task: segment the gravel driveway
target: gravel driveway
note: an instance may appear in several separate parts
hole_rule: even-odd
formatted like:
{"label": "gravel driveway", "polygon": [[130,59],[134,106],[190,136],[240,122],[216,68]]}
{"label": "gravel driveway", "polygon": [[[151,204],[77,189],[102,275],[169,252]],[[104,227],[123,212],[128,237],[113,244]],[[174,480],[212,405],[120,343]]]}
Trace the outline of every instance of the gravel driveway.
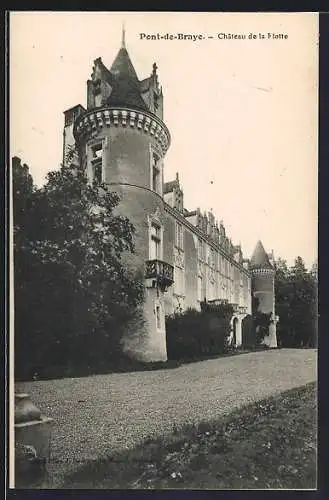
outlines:
{"label": "gravel driveway", "polygon": [[174,426],[215,418],[245,404],[315,380],[317,376],[317,351],[312,349],[282,349],[250,353],[189,364],[175,369],[118,374],[98,375],[88,377],[20,383],[16,385],[16,390],[30,393],[33,401],[45,415],[54,418],[55,423],[53,431],[51,461],[49,469],[53,487],[60,487],[63,475],[74,470],[85,461],[106,456],[114,451],[132,447],[140,441],[152,435],[171,433]]}

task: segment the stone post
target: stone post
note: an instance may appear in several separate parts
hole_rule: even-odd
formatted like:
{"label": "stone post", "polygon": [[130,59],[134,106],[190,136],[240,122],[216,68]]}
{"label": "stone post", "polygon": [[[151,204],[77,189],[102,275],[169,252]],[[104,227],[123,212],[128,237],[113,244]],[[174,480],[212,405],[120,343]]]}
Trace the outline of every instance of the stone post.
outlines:
{"label": "stone post", "polygon": [[50,447],[51,431],[53,419],[43,416],[38,408],[32,402],[29,394],[15,394],[15,488],[47,488],[49,484],[48,475],[47,464],[50,454]]}

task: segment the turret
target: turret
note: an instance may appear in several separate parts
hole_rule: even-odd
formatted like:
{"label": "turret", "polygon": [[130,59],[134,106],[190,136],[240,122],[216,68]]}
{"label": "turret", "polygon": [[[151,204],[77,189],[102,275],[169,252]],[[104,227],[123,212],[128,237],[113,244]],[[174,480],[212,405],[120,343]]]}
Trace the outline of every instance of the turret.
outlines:
{"label": "turret", "polygon": [[269,335],[265,337],[264,342],[270,347],[277,347],[276,328],[275,303],[275,269],[271,263],[268,255],[265,250],[261,241],[258,241],[249,263],[249,269],[251,270],[252,278],[252,296],[258,299],[258,311],[262,313],[271,314],[271,323],[269,329]]}
{"label": "turret", "polygon": [[74,123],[73,133],[81,161],[90,182],[95,183],[104,182],[120,195],[121,200],[117,210],[121,215],[128,217],[135,227],[135,254],[124,256],[127,267],[139,277],[145,277],[146,297],[142,312],[142,323],[130,329],[137,333],[134,338],[126,337],[124,348],[131,356],[147,361],[167,360],[163,292],[173,281],[173,268],[163,261],[163,233],[165,217],[163,195],[163,160],[170,143],[170,134],[162,119],[162,93],[159,87],[156,66],[153,65],[151,76],[143,81],[139,80],[126,48],[125,33],[123,29],[122,45],[110,69],[106,67],[100,58],[95,60],[91,78],[87,83],[87,109],[78,116]]}

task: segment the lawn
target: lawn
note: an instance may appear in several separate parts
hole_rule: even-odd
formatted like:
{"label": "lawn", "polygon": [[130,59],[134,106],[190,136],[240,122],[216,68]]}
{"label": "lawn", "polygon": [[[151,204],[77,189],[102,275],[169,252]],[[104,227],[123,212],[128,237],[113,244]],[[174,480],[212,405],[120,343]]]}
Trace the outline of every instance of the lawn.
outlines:
{"label": "lawn", "polygon": [[128,373],[116,373],[78,378],[69,378],[16,383],[15,392],[29,393],[33,402],[45,416],[54,418],[48,467],[50,488],[62,488],[64,476],[73,473],[92,460],[104,460],[111,455],[133,449],[150,437],[171,436],[174,424],[179,429],[185,425],[196,425],[203,421],[212,421],[223,417],[244,406],[314,381],[317,377],[317,351],[308,349],[278,349],[259,352],[255,352],[186,364],[171,370],[157,370]]}
{"label": "lawn", "polygon": [[245,406],[215,420],[194,425],[187,425],[179,430],[174,428],[171,436],[149,439],[140,445],[124,452],[116,453],[106,458],[93,460],[65,478],[63,488],[144,489],[176,489],[180,488],[205,489],[316,489],[316,383],[310,383],[305,386],[287,391],[275,396]]}

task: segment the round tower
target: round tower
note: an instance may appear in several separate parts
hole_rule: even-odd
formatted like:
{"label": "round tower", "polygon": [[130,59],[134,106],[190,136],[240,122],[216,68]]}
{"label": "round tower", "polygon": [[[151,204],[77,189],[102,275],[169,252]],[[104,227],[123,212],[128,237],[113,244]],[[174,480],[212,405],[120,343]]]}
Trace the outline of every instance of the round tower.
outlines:
{"label": "round tower", "polygon": [[264,342],[270,347],[277,347],[276,326],[275,303],[275,270],[270,261],[261,241],[258,241],[250,261],[250,267],[252,278],[252,296],[258,299],[258,311],[262,313],[271,314],[271,322],[269,328],[269,335],[265,337]]}
{"label": "round tower", "polygon": [[74,125],[74,135],[83,165],[91,182],[105,182],[120,195],[121,200],[117,209],[120,214],[128,217],[135,227],[135,255],[124,256],[125,263],[137,276],[145,278],[146,292],[145,302],[141,312],[142,320],[139,324],[131,327],[130,332],[124,340],[124,350],[137,359],[148,361],[167,360],[163,295],[165,289],[173,282],[173,272],[170,265],[163,262],[163,231],[165,218],[163,196],[163,160],[170,143],[170,134],[162,119],[162,91],[159,87],[155,63],[149,77],[140,82],[126,50],[123,31],[122,45],[110,69],[107,69],[100,58],[95,60],[91,80],[87,81],[88,109],[78,117]]}

